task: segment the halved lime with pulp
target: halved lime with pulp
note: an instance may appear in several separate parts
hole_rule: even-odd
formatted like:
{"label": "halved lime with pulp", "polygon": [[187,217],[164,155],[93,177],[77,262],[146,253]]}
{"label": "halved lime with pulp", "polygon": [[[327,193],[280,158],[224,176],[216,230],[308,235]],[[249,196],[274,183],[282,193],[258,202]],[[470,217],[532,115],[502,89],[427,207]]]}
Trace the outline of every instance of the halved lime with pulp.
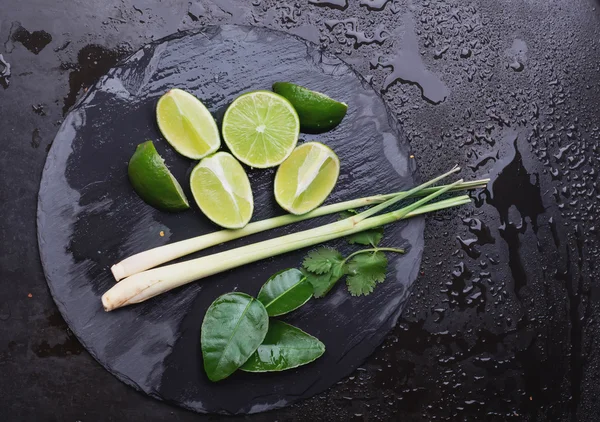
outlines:
{"label": "halved lime with pulp", "polygon": [[131,183],[135,191],[146,203],[157,208],[169,211],[178,211],[188,209],[189,205],[188,201],[180,185],[168,169],[163,160],[155,148],[152,141],[148,141],[138,145],[134,153],[129,162],[128,169],[128,175]]}
{"label": "halved lime with pulp", "polygon": [[278,169],[275,178],[275,197],[279,205],[290,213],[298,215],[306,213],[316,208],[323,203],[335,186],[339,173],[340,165],[338,157],[329,147],[317,142],[308,142],[296,148],[292,153],[281,165]]}
{"label": "halved lime with pulp", "polygon": [[281,95],[290,101],[296,110],[299,116],[302,132],[315,134],[329,131],[338,125],[342,120],[346,114],[348,106],[345,103],[337,101],[322,93],[288,82],[275,82],[272,87],[273,91]]}
{"label": "halved lime with pulp", "polygon": [[224,140],[234,156],[244,163],[252,167],[263,168],[276,166],[285,160],[293,150],[297,143],[300,125],[297,113],[289,101],[279,95],[269,91],[254,91],[239,96],[227,109],[223,119],[222,131]]}
{"label": "halved lime with pulp", "polygon": [[157,123],[162,134],[175,150],[187,157],[193,159],[200,159],[216,151],[220,146],[220,138],[218,129],[215,121],[208,109],[193,95],[180,89],[171,89],[158,100],[156,111]]}
{"label": "halved lime with pulp", "polygon": [[231,154],[224,152],[219,152],[201,160],[199,164],[193,169],[190,179],[191,189],[195,200],[202,212],[211,220],[222,227],[234,229],[244,227],[249,221],[253,212],[253,197],[249,180],[242,166]]}

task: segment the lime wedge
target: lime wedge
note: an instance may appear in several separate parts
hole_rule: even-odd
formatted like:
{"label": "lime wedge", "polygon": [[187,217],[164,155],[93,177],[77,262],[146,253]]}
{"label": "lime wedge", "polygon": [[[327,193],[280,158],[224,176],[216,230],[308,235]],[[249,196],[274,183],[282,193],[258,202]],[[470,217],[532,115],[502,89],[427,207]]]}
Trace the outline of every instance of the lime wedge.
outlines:
{"label": "lime wedge", "polygon": [[253,212],[253,197],[249,180],[242,166],[231,154],[224,152],[219,152],[201,160],[193,170],[190,178],[191,190],[195,200],[202,212],[211,220],[218,225],[227,228],[235,229],[244,227],[249,221]]}
{"label": "lime wedge", "polygon": [[151,140],[138,145],[134,153],[129,162],[128,169],[128,175],[131,183],[135,191],[144,201],[150,205],[163,210],[172,211],[177,211],[184,210],[189,208],[189,204],[180,185],[168,169],[163,160],[156,150]]}
{"label": "lime wedge", "polygon": [[252,167],[261,168],[273,167],[280,164],[290,155],[297,143],[299,132],[299,123],[298,116],[292,105],[284,98],[269,91],[254,91],[240,96],[229,106],[224,115],[222,129],[224,141],[234,156],[244,163]]}
{"label": "lime wedge", "polygon": [[348,106],[344,103],[335,100],[326,95],[289,82],[275,82],[272,87],[273,91],[281,95],[290,101],[296,110],[299,116],[302,132],[314,134],[326,132],[337,126],[342,120],[346,114]]}
{"label": "lime wedge", "polygon": [[180,89],[171,89],[158,100],[156,111],[157,120],[160,131],[173,148],[181,154],[192,159],[200,159],[216,151],[220,146],[219,132],[215,121],[208,109],[193,95]]}
{"label": "lime wedge", "polygon": [[338,157],[329,147],[317,142],[308,142],[296,148],[277,170],[274,187],[275,197],[279,205],[290,213],[298,215],[306,213],[316,208],[323,203],[335,186],[339,173],[340,165]]}

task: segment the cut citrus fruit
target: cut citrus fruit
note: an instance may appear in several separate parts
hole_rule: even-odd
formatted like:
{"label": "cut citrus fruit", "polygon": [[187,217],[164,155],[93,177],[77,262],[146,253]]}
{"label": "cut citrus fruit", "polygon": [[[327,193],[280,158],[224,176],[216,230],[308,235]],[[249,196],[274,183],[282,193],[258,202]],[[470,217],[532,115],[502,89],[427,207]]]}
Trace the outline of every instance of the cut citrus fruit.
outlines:
{"label": "cut citrus fruit", "polygon": [[292,153],[281,165],[278,169],[275,178],[275,197],[279,205],[290,213],[298,215],[306,213],[316,208],[323,203],[335,186],[339,173],[340,165],[338,157],[329,147],[317,142],[308,142],[296,148]]}
{"label": "cut citrus fruit", "polygon": [[346,114],[348,108],[347,104],[335,100],[326,95],[289,82],[275,82],[272,87],[273,91],[281,95],[290,101],[296,110],[299,116],[302,132],[315,134],[329,131],[338,125],[342,120]]}
{"label": "cut citrus fruit", "polygon": [[138,195],[147,203],[157,208],[169,211],[178,211],[190,208],[189,204],[180,185],[168,169],[163,160],[155,148],[152,141],[148,141],[138,145],[134,153],[129,162],[128,169],[128,174],[131,184]]}
{"label": "cut citrus fruit", "polygon": [[200,159],[218,150],[220,146],[220,138],[217,124],[208,109],[193,95],[180,89],[171,89],[158,100],[156,111],[157,120],[160,131],[173,148],[181,154],[192,159]]}
{"label": "cut citrus fruit", "polygon": [[227,109],[224,116],[222,130],[224,140],[233,155],[246,164],[252,167],[261,168],[273,167],[281,163],[290,155],[297,143],[300,125],[297,113],[291,103],[281,96],[269,91],[254,91],[239,96]]}
{"label": "cut citrus fruit", "polygon": [[234,229],[244,227],[249,221],[253,212],[253,197],[249,180],[242,166],[231,154],[224,152],[219,152],[201,160],[193,170],[190,178],[191,190],[195,200],[202,212],[211,220],[222,227]]}

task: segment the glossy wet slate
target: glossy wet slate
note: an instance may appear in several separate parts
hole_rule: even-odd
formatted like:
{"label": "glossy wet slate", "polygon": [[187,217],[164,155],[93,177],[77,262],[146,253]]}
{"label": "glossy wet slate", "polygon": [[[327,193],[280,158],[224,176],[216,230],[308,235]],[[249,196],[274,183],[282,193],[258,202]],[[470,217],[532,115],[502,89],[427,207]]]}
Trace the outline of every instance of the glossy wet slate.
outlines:
{"label": "glossy wet slate", "polygon": [[[120,59],[152,41],[177,32],[213,24],[239,23],[272,28],[299,35],[342,57],[379,90],[407,136],[424,179],[457,162],[468,177],[494,176],[489,193],[481,192],[472,206],[426,218],[424,260],[402,315],[381,346],[352,373],[322,393],[281,409],[246,417],[250,421],[458,420],[597,421],[600,411],[598,375],[600,339],[599,258],[597,167],[600,141],[599,0],[546,1],[478,0],[451,1],[373,0],[348,1],[343,9],[322,4],[268,0],[164,0],[152,3],[136,0],[0,1],[0,216],[0,420],[99,420],[193,421],[214,419],[154,400],[119,381],[90,356],[66,325],[52,299],[40,264],[35,223],[38,190],[47,153],[69,107]],[[41,35],[25,45],[11,36],[21,28]],[[542,206],[524,207],[516,189],[523,185],[534,203]],[[44,48],[42,30],[53,38]]]}
{"label": "glossy wet slate", "polygon": [[[182,34],[148,45],[111,70],[100,81],[66,117],[50,150],[41,184],[38,211],[38,234],[42,261],[52,295],[70,328],[95,358],[121,380],[154,397],[200,412],[255,413],[282,406],[324,390],[355,369],[382,341],[399,316],[421,261],[423,220],[417,219],[386,228],[387,243],[408,248],[406,256],[392,258],[390,278],[368,297],[352,298],[341,285],[324,300],[314,300],[284,319],[322,340],[328,348],[324,356],[309,366],[275,374],[237,374],[218,384],[209,383],[201,367],[199,336],[201,322],[208,305],[218,296],[233,289],[255,295],[270,275],[284,268],[298,266],[305,250],[235,269],[138,305],[105,314],[99,298],[113,283],[108,267],[120,259],[150,247],[216,230],[197,210],[175,214],[162,213],[147,206],[132,191],[126,177],[126,163],[138,143],[150,138],[189,194],[186,180],[194,163],[176,154],[160,136],[154,120],[154,103],[168,88],[181,87],[200,97],[219,120],[228,104],[241,93],[257,89],[268,89],[275,80],[290,80],[323,92],[350,105],[347,117],[337,129],[324,135],[301,135],[302,140],[319,140],[332,147],[341,158],[341,175],[330,202],[404,188],[415,183],[415,167],[405,138],[375,91],[337,58],[323,53],[309,42],[276,31],[238,26],[213,26],[196,33]],[[272,197],[273,170],[249,170],[256,206],[254,220],[281,214]],[[306,222],[230,243],[231,247],[312,226],[315,222]],[[334,244],[347,249],[341,240]]]}

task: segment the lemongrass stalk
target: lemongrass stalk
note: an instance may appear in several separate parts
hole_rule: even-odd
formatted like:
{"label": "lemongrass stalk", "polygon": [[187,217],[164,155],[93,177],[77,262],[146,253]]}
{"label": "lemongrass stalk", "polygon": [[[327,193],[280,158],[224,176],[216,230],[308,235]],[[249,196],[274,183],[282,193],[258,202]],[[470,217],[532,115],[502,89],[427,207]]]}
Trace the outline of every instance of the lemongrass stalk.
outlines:
{"label": "lemongrass stalk", "polygon": [[[351,217],[354,221],[359,222],[378,213],[383,210],[413,194],[422,190],[427,187],[448,176],[461,170],[460,167],[456,166],[453,169],[410,190],[405,192],[400,193],[394,197],[389,199],[382,203],[374,206],[352,217]],[[409,207],[414,206],[414,210],[423,203],[427,202],[447,191],[451,188],[447,186],[431,194],[410,205]],[[461,178],[459,181],[455,182],[451,185],[456,185],[463,182]]]}
{"label": "lemongrass stalk", "polygon": [[[461,196],[449,198],[444,200],[422,206],[413,211],[409,212],[406,216],[406,218],[411,218],[416,216],[425,214],[447,208],[451,208],[470,203],[471,199],[466,195]],[[443,208],[438,208],[441,206]]]}
{"label": "lemongrass stalk", "polygon": [[[352,209],[381,203],[402,194],[406,194],[402,199],[428,195],[446,187],[444,185],[439,187],[427,187],[416,191],[412,189],[406,192],[398,192],[390,194],[371,196],[324,206],[302,215],[296,215],[288,214],[251,223],[241,229],[232,230],[226,229],[161,246],[144,251],[129,257],[112,266],[111,270],[114,277],[117,281],[143,271],[153,268],[162,264],[187,255],[216,245],[271,229],[306,220]],[[468,190],[485,187],[490,179],[482,179],[474,181],[461,183],[453,187],[450,191]]]}
{"label": "lemongrass stalk", "polygon": [[[394,212],[365,219],[360,219],[361,214],[319,227],[291,234],[222,252],[183,262],[149,270],[135,274],[116,284],[102,296],[102,302],[105,310],[110,311],[120,307],[144,301],[165,292],[199,279],[260,260],[314,245],[366,230],[405,218],[411,212],[415,211],[418,207],[417,203],[423,205],[446,192],[457,185],[461,180],[445,187],[410,205]],[[443,201],[439,209],[443,209],[449,204],[453,204],[459,200],[469,200],[468,196],[464,196],[451,203]],[[385,202],[391,205],[397,201],[393,198]]]}

